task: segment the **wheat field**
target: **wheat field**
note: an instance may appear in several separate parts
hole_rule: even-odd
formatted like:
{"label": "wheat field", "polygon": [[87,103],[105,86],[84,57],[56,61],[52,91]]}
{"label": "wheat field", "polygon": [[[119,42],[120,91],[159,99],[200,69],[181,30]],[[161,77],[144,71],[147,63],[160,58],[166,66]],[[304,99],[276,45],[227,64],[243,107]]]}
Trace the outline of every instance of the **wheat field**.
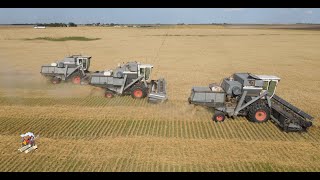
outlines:
{"label": "wheat field", "polygon": [[[0,171],[18,172],[23,171],[41,172],[54,171],[101,171],[124,172],[167,171],[173,172],[234,171],[320,171],[320,130],[319,126],[320,88],[320,31],[314,30],[227,28],[219,26],[169,26],[157,28],[135,28],[89,27],[35,29],[31,27],[0,27],[0,134],[1,140]],[[270,121],[262,124],[250,123],[246,118],[228,119],[222,123],[216,123],[211,120],[213,110],[202,107],[189,105],[187,101],[192,86],[206,86],[236,72],[247,72],[280,76],[281,80],[277,88],[278,95],[314,117],[314,124],[307,133],[284,133]],[[160,104],[148,104],[146,99],[136,100],[128,96],[105,99],[102,90],[86,85],[76,85],[64,83],[56,85],[49,84],[40,74],[41,65],[49,64],[72,54],[92,55],[90,71],[104,70],[114,68],[119,62],[138,61],[155,65],[151,79],[163,77],[167,80],[168,103]],[[20,145],[20,135],[29,131],[41,135],[37,141],[38,150],[28,154],[17,152]],[[89,41],[50,41],[35,39],[40,37],[57,38],[69,36],[81,36],[99,40]]]}

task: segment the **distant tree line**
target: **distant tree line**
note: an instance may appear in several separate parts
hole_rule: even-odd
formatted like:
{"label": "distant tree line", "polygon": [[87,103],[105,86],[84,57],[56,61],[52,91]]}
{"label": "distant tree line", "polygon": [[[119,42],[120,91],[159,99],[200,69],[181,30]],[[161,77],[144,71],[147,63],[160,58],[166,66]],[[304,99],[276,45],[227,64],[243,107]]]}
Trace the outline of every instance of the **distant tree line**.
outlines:
{"label": "distant tree line", "polygon": [[41,26],[52,27],[77,27],[77,24],[76,24],[72,22],[67,23],[69,24],[63,23],[36,23],[37,26]]}
{"label": "distant tree line", "polygon": [[120,24],[110,23],[92,23],[90,24],[83,24],[86,26],[113,26],[118,25]]}
{"label": "distant tree line", "polygon": [[295,23],[297,24],[301,24],[314,25],[318,25],[318,23]]}

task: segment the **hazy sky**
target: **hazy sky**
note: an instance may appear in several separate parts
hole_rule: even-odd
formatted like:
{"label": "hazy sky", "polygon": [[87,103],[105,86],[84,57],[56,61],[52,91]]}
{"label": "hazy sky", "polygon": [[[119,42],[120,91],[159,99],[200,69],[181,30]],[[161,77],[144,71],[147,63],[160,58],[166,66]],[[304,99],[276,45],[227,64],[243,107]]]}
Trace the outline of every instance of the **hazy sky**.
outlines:
{"label": "hazy sky", "polygon": [[320,8],[100,8],[96,9],[92,8],[4,8],[0,8],[0,24],[25,23],[42,23],[63,22],[65,23],[72,22],[80,24],[85,23],[113,23],[126,24],[135,23],[139,24],[158,23],[191,23],[245,23],[320,23]]}

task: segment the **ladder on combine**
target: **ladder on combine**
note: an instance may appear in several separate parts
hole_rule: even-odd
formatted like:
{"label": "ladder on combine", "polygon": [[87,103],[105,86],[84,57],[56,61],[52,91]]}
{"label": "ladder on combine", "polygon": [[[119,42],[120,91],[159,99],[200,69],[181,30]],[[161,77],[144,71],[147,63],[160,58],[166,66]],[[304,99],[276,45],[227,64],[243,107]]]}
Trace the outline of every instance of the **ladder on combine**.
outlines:
{"label": "ladder on combine", "polygon": [[285,132],[300,131],[305,131],[308,127],[312,126],[312,124],[311,120],[313,120],[313,117],[301,110],[286,101],[278,96],[274,94],[274,95],[271,100],[271,119],[282,128]]}

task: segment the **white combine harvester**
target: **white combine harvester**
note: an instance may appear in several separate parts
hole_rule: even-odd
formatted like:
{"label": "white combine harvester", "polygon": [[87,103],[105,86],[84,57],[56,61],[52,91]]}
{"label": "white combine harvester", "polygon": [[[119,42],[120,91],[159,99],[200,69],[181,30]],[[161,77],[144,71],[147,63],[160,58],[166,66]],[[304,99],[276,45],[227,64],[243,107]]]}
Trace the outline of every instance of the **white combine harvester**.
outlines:
{"label": "white combine harvester", "polygon": [[37,145],[35,143],[35,139],[39,137],[39,134],[36,138],[33,133],[29,132],[25,134],[21,134],[20,136],[21,136],[22,145],[21,143],[21,148],[18,149],[18,151],[28,153],[32,151],[37,149]]}

